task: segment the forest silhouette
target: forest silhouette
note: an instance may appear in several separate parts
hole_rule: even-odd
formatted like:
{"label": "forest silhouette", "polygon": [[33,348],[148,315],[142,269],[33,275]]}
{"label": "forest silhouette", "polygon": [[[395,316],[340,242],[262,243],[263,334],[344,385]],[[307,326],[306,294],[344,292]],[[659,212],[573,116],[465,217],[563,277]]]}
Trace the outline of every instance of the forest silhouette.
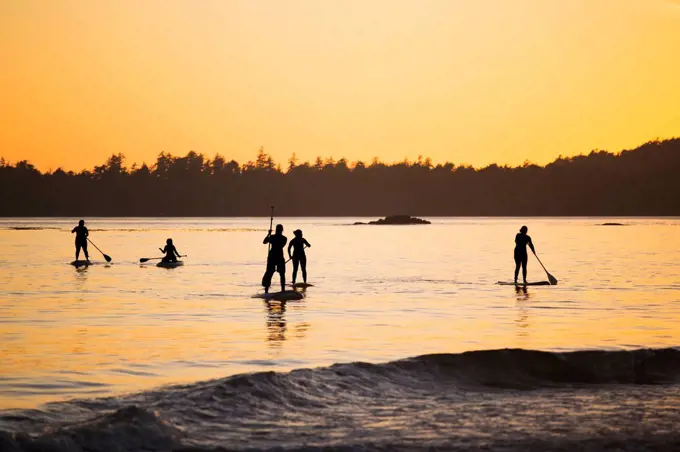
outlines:
{"label": "forest silhouette", "polygon": [[242,164],[218,155],[211,159],[192,151],[182,158],[161,152],[154,165],[125,167],[124,154],[112,155],[104,165],[76,173],[59,169],[42,173],[26,160],[11,164],[0,158],[0,216],[268,216],[270,205],[275,205],[279,216],[381,216],[395,214],[430,216],[650,216],[680,215],[680,139],[651,141],[635,149],[615,154],[603,151],[568,158],[560,157],[544,167],[528,163],[516,167],[492,165],[479,169],[448,163],[433,165],[429,159],[386,164],[375,159],[369,163],[317,158],[315,162],[298,162],[294,155],[283,169],[261,149],[255,160]]}

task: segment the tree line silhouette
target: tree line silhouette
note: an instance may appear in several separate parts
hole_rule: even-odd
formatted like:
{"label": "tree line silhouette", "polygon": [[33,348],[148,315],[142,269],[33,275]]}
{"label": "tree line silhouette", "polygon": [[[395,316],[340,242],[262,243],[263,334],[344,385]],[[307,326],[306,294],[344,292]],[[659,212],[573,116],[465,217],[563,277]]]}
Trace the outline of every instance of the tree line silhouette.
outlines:
{"label": "tree line silhouette", "polygon": [[271,205],[276,205],[279,216],[381,216],[393,214],[467,216],[579,216],[680,215],[680,138],[661,141],[651,141],[635,149],[615,154],[598,150],[576,157],[560,157],[543,167],[528,162],[516,167],[492,165],[479,169],[448,163],[433,165],[430,159],[387,164],[375,159],[370,163],[317,158],[315,162],[299,162],[293,154],[284,170],[261,148],[255,160],[242,165],[219,154],[212,159],[193,151],[182,157],[161,153],[152,167],[146,165],[126,167],[123,153],[112,155],[104,165],[76,173],[59,169],[42,173],[26,160],[13,165],[0,158],[0,216],[267,216]]}

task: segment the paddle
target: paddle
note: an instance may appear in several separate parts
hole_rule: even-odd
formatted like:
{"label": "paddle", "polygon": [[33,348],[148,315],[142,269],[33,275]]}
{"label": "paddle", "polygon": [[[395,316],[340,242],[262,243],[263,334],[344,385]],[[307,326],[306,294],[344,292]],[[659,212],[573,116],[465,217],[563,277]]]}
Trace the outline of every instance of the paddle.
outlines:
{"label": "paddle", "polygon": [[551,285],[556,285],[558,284],[558,280],[552,275],[550,274],[542,263],[540,259],[536,254],[535,251],[533,252],[538,261],[546,273],[549,281]]}
{"label": "paddle", "polygon": [[107,262],[111,262],[112,260],[112,258],[106,254],[103,253],[88,237],[87,239],[89,243],[90,243],[102,254],[104,258]]}
{"label": "paddle", "polygon": [[[271,233],[273,226],[273,218],[275,205],[274,207],[272,204],[271,208],[270,225],[269,232]],[[269,243],[268,246],[268,253],[271,249],[271,243]]]}
{"label": "paddle", "polygon": [[[287,260],[285,262],[286,264],[291,261],[293,257],[292,256]],[[303,250],[307,248],[307,246],[305,245],[303,245]]]}
{"label": "paddle", "polygon": [[[269,234],[271,234],[273,226],[273,218],[275,205],[271,205],[270,226],[269,230]],[[269,281],[265,280],[265,278],[267,274],[266,270],[265,272],[262,279],[262,285],[266,288],[270,287],[269,286],[270,280]],[[268,246],[268,250],[267,263],[269,259],[269,253],[271,249],[271,244],[269,241]]]}
{"label": "paddle", "polygon": [[[140,263],[144,263],[150,260],[154,260],[163,259],[163,257],[155,257],[153,258],[140,258],[139,261]],[[187,255],[182,255],[178,257],[187,257]]]}

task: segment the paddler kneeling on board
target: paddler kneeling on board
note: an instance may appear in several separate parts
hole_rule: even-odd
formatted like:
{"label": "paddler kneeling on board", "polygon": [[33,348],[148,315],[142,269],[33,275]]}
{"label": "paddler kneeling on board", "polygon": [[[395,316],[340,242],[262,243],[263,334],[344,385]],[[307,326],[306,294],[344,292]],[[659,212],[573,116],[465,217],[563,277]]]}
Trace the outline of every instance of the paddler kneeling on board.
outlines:
{"label": "paddler kneeling on board", "polygon": [[281,287],[281,291],[285,292],[285,268],[284,249],[288,239],[282,234],[283,230],[283,226],[279,223],[276,227],[276,232],[273,236],[271,230],[268,231],[268,234],[263,241],[263,244],[270,244],[270,247],[267,260],[267,268],[262,280],[262,284],[265,289],[265,293],[269,293],[269,288],[271,284],[271,280],[274,272],[278,272],[280,276]]}
{"label": "paddler kneeling on board", "polygon": [[89,263],[89,256],[88,252],[87,247],[89,232],[85,224],[84,220],[80,220],[77,227],[73,228],[72,233],[76,233],[75,243],[76,251],[76,261],[78,261],[79,256],[81,248],[82,248],[86,259]]}
{"label": "paddler kneeling on board", "polygon": [[159,248],[160,252],[165,253],[165,255],[160,262],[170,262],[174,263],[177,262],[177,257],[180,257],[180,253],[178,252],[176,248],[173,244],[173,240],[169,237],[166,241],[166,245],[163,249]]}
{"label": "paddler kneeling on board", "polygon": [[535,249],[531,239],[527,234],[528,230],[527,226],[522,226],[519,233],[516,234],[515,241],[514,258],[516,266],[514,274],[514,281],[516,285],[517,283],[520,266],[522,267],[523,279],[523,283],[527,284],[527,272],[528,254],[526,248],[527,244],[535,255]]}

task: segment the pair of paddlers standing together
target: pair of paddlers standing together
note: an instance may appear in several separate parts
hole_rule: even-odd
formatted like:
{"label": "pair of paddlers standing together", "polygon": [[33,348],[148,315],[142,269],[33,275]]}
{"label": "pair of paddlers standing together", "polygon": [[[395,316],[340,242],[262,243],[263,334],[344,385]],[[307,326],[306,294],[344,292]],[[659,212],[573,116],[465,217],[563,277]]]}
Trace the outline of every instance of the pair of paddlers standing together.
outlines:
{"label": "pair of paddlers standing together", "polygon": [[269,244],[269,250],[266,271],[262,279],[262,285],[268,294],[274,272],[278,272],[280,277],[281,291],[285,291],[285,268],[287,262],[284,257],[284,249],[287,243],[289,259],[293,261],[293,265],[292,284],[295,286],[298,268],[301,269],[304,283],[307,283],[306,259],[305,248],[311,246],[307,240],[303,238],[303,233],[299,229],[294,231],[295,236],[288,244],[287,238],[283,234],[283,225],[277,224],[274,235],[270,229],[262,244]]}

